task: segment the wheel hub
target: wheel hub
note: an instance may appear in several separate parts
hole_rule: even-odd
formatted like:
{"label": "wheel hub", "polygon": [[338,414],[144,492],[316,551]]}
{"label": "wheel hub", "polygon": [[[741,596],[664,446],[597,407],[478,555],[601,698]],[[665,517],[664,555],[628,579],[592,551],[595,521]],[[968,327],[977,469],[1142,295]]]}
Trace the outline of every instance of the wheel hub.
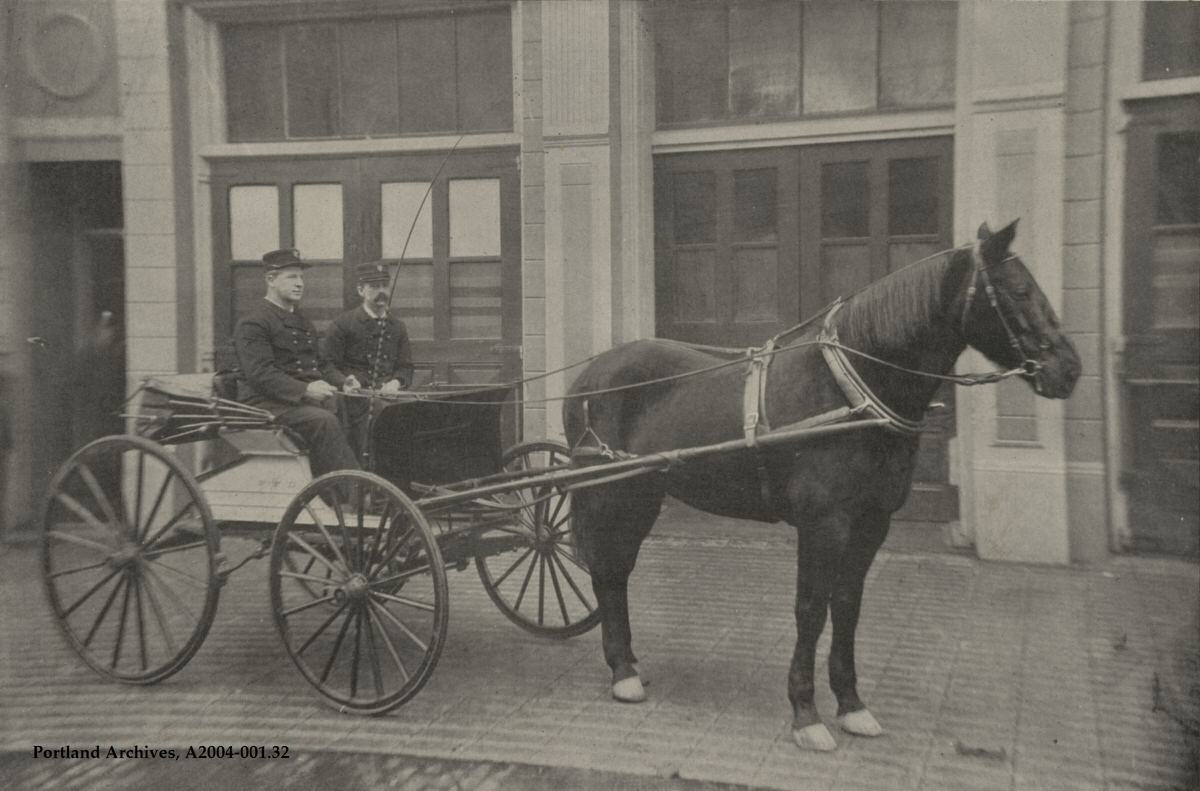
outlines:
{"label": "wheel hub", "polygon": [[[340,593],[342,598],[357,601],[364,599],[368,593],[369,587],[367,579],[362,574],[354,574],[350,579],[339,588],[338,593]],[[335,592],[335,599],[339,598]]]}

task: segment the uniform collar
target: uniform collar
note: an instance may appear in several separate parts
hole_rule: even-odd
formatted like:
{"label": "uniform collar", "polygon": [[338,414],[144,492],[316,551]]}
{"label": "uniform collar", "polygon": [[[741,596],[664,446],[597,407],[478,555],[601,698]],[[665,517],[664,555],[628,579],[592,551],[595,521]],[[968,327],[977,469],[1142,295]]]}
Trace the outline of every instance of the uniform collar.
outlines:
{"label": "uniform collar", "polygon": [[291,315],[297,312],[295,305],[290,308],[281,306],[269,299],[265,297],[262,300],[279,312]]}

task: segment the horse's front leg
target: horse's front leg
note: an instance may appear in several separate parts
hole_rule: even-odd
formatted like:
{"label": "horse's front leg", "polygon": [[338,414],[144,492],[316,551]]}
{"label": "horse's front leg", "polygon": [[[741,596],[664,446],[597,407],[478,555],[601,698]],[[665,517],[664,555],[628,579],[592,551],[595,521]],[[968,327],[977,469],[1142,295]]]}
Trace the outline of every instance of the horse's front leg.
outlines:
{"label": "horse's front leg", "polygon": [[825,625],[827,613],[839,565],[849,537],[849,520],[842,514],[828,516],[812,524],[797,526],[798,544],[797,582],[795,610],[797,637],[788,679],[788,694],[793,710],[793,738],[802,749],[825,751],[836,749],[836,742],[816,710],[814,674],[816,645]]}
{"label": "horse's front leg", "polygon": [[831,687],[838,701],[838,722],[844,731],[863,736],[879,736],[883,729],[858,695],[855,662],[855,635],[860,613],[864,582],[868,570],[887,533],[890,517],[884,513],[866,515],[856,524],[843,557],[835,583],[830,604],[833,632],[829,658],[829,675]]}

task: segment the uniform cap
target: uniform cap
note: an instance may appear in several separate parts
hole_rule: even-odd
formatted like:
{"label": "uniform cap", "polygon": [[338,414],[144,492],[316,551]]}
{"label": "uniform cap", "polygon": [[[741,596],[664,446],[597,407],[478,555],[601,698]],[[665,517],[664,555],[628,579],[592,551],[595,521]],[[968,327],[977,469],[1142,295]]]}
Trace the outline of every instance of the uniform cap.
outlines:
{"label": "uniform cap", "polygon": [[371,262],[358,264],[356,268],[357,282],[359,285],[370,283],[386,283],[390,282],[390,273],[389,264],[384,261]]}
{"label": "uniform cap", "polygon": [[262,256],[262,260],[267,273],[290,267],[308,268],[312,265],[303,261],[298,250],[293,248],[286,248],[268,252]]}

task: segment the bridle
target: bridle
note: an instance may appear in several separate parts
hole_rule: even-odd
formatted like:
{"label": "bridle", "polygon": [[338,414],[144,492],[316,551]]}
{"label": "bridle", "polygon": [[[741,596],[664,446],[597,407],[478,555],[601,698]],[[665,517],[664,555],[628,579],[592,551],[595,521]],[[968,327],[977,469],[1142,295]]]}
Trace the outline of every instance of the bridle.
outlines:
{"label": "bridle", "polygon": [[[1015,332],[1000,303],[999,290],[994,285],[988,272],[989,266],[984,260],[978,242],[971,250],[974,267],[965,295],[960,325],[960,333],[965,339],[969,314],[977,293],[977,283],[982,279],[985,294],[1005,333],[1009,344],[1019,360],[1018,366],[1022,374],[1033,378],[1035,386],[1040,390],[1040,381],[1037,375],[1043,368],[1043,363],[1039,360],[1029,357],[1026,349]],[[1044,340],[1038,347],[1040,353],[1049,350],[1052,346]],[[1024,329],[1028,329],[1022,317],[1017,313],[1016,320]],[[1006,263],[1015,259],[1017,255],[1009,255],[999,263]]]}

